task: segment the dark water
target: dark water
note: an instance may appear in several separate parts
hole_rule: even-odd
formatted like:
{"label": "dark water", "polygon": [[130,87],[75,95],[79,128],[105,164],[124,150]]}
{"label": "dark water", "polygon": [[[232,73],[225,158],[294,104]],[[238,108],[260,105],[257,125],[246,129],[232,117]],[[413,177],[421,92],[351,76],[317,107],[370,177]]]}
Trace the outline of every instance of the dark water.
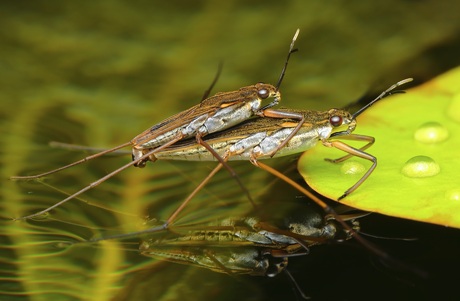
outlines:
{"label": "dark water", "polygon": [[[214,76],[219,62],[224,61],[224,69],[215,91],[227,91],[261,81],[276,83],[289,42],[297,27],[302,30],[296,46],[301,50],[293,56],[282,89],[284,107],[321,109],[341,106],[408,76],[422,82],[460,63],[458,55],[460,48],[457,1],[384,1],[364,3],[346,1],[318,2],[294,1],[193,1],[100,1],[93,3],[50,1],[25,1],[0,4],[0,128],[1,180],[0,300],[183,300],[297,300],[288,278],[232,277],[190,267],[156,261],[138,254],[136,241],[131,245],[115,240],[101,244],[66,247],[69,242],[142,229],[145,216],[165,219],[211,169],[214,164],[157,162],[142,170],[131,168],[81,197],[85,202],[73,200],[41,220],[12,222],[11,218],[33,213],[46,207],[129,161],[129,157],[104,158],[49,177],[42,183],[8,181],[8,176],[46,171],[81,158],[83,153],[49,147],[48,142],[54,141],[99,147],[111,147],[127,141],[151,125],[198,102]],[[418,243],[376,241],[383,247],[429,272],[429,278],[424,280],[415,275],[381,263],[359,247],[335,246],[318,247],[314,254],[291,260],[290,268],[302,288],[316,300],[427,298],[452,285],[442,274],[456,255],[456,232],[436,227],[378,217],[363,218],[363,230],[384,235],[422,237]],[[247,213],[251,208],[236,184],[225,172],[221,172],[205,191],[197,197],[179,222],[183,223]],[[259,202],[295,200],[296,193],[284,186],[277,187],[270,176],[245,163],[233,166]],[[295,164],[295,160],[274,160],[278,167],[286,171]]]}

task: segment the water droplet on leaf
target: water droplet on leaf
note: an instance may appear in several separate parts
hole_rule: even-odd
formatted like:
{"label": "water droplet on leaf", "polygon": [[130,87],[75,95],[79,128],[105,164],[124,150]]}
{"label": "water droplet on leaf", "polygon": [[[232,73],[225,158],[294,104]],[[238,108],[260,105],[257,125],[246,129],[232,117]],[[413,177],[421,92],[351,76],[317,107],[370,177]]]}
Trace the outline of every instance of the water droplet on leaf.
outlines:
{"label": "water droplet on leaf", "polygon": [[446,192],[445,196],[447,200],[452,201],[460,202],[460,189],[451,189]]}
{"label": "water droplet on leaf", "polygon": [[341,167],[341,169],[340,169],[343,174],[350,175],[360,175],[366,171],[366,169],[363,164],[360,163],[356,161],[346,161]]}
{"label": "water droplet on leaf", "polygon": [[449,131],[443,126],[439,123],[435,122],[429,122],[422,125],[415,131],[414,136],[415,140],[424,143],[438,143],[446,140],[449,136]]}
{"label": "water droplet on leaf", "polygon": [[431,158],[427,156],[415,156],[407,161],[404,165],[401,171],[402,174],[408,177],[415,178],[419,178],[435,176],[440,172],[440,168],[438,164]]}

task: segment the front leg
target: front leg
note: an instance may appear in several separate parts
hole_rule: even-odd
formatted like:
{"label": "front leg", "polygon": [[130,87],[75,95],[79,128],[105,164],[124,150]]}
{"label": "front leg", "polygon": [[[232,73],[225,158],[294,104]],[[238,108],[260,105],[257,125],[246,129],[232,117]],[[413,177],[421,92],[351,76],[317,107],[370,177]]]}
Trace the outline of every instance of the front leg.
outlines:
{"label": "front leg", "polygon": [[[363,141],[367,142],[365,145],[358,149],[359,151],[363,151],[365,150],[374,144],[375,140],[375,138],[371,136],[362,135],[354,134],[349,134],[351,135],[341,136],[337,136],[341,138],[339,139],[348,140],[359,141]],[[335,159],[331,159],[327,158],[325,160],[332,163],[339,163],[344,161],[356,155],[350,153],[350,154]],[[330,147],[332,146],[327,144],[331,141],[329,140],[325,140],[324,142],[323,140],[323,145],[328,146],[326,147]]]}
{"label": "front leg", "polygon": [[334,160],[327,160],[334,163],[341,162],[353,156],[359,157],[368,160],[372,162],[371,167],[367,171],[355,184],[345,191],[343,195],[338,198],[339,201],[354,191],[367,179],[376,167],[377,163],[377,158],[368,153],[367,153],[362,150],[373,144],[374,138],[369,136],[353,135],[341,137],[343,138],[353,136],[358,136],[359,138],[355,139],[351,138],[351,140],[362,140],[360,138],[364,137],[371,138],[370,143],[366,144],[366,145],[359,149],[353,147],[340,141],[334,141],[326,140],[322,141],[323,145],[327,147],[335,147],[349,154],[345,156]]}

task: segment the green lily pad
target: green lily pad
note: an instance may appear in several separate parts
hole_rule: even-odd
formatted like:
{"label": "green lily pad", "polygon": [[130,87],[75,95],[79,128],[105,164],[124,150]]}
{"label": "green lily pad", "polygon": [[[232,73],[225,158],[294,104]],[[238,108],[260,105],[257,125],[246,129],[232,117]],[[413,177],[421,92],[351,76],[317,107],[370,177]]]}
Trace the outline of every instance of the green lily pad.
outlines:
{"label": "green lily pad", "polygon": [[[376,157],[378,161],[377,168],[360,187],[339,202],[359,209],[409,219],[452,227],[460,228],[460,85],[460,67],[418,87],[407,90],[407,93],[391,96],[379,102],[362,114],[357,121],[358,126],[354,133],[376,137],[376,142],[366,151]],[[324,158],[338,158],[345,154],[339,150],[319,145],[303,154],[297,167],[307,183],[320,194],[335,200],[357,181],[371,165],[370,161],[355,157],[338,164],[326,162]],[[358,148],[364,144],[344,140],[346,143]]]}

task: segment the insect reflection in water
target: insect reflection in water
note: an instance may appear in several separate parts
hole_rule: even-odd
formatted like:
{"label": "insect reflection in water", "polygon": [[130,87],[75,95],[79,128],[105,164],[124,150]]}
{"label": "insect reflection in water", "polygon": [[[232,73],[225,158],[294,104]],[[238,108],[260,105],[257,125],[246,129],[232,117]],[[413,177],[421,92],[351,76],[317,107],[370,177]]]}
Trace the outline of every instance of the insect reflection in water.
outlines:
{"label": "insect reflection in water", "polygon": [[[245,274],[261,276],[274,276],[281,272],[287,265],[289,257],[308,254],[311,247],[317,245],[351,239],[350,231],[342,228],[332,217],[323,217],[317,212],[306,206],[299,206],[296,211],[279,221],[266,222],[255,216],[251,217],[237,217],[224,219],[200,225],[175,226],[167,233],[163,235],[155,235],[143,239],[140,248],[141,254],[177,263],[187,264],[209,269],[218,272],[233,274]],[[355,231],[359,231],[359,224],[353,219],[359,216],[352,216],[352,226]]]}
{"label": "insect reflection in water", "polygon": [[[309,206],[304,203],[288,203],[277,204],[277,210],[284,212],[278,217],[263,218],[255,214],[244,216],[231,217],[213,221],[175,225],[166,232],[141,235],[140,251],[142,255],[175,263],[207,269],[232,276],[244,275],[274,277],[281,273],[286,275],[297,288],[298,292],[304,296],[300,287],[287,269],[289,258],[297,256],[307,255],[314,246],[341,242],[352,237],[350,232],[345,229],[330,216],[325,216],[317,206]],[[341,215],[351,226],[355,231],[359,231],[359,225],[355,218],[359,218],[362,214]],[[148,226],[153,227],[161,221],[152,221]]]}

